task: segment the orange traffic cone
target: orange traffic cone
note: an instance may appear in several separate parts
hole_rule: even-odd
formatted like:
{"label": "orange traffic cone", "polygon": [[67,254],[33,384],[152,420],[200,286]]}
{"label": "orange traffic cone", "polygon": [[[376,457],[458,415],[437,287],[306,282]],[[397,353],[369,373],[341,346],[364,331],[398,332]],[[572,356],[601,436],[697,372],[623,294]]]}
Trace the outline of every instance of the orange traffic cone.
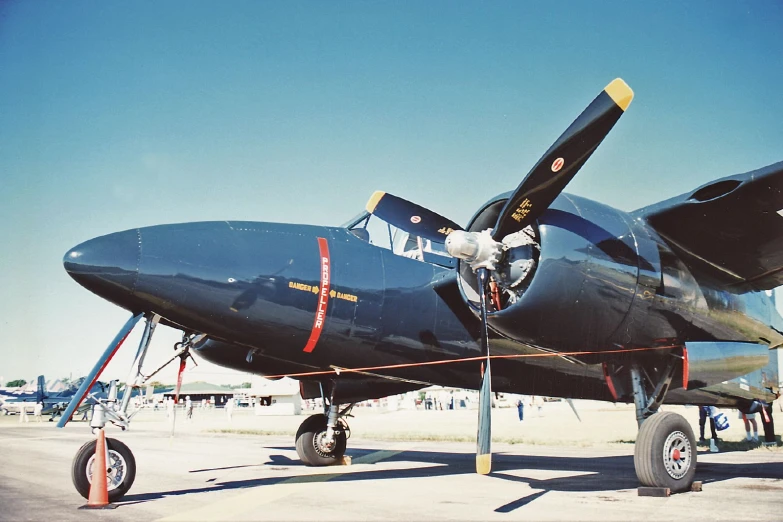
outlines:
{"label": "orange traffic cone", "polygon": [[108,493],[106,456],[107,452],[104,429],[98,429],[95,458],[93,462],[92,471],[92,477],[88,500],[88,503],[81,508],[92,509],[110,509],[117,506],[109,504]]}

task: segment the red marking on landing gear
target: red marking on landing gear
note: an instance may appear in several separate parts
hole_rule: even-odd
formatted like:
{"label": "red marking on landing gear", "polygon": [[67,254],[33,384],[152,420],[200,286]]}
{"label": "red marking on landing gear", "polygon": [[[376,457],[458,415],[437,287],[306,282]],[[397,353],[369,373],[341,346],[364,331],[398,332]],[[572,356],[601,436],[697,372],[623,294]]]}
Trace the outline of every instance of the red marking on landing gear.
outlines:
{"label": "red marking on landing gear", "polygon": [[310,336],[303,351],[309,353],[313,351],[317,343],[325,323],[329,297],[330,283],[330,258],[327,239],[319,237],[318,241],[321,263],[321,281],[316,313]]}
{"label": "red marking on landing gear", "polygon": [[673,459],[678,461],[681,460],[681,455],[680,450],[675,448],[673,452]]}
{"label": "red marking on landing gear", "polygon": [[182,384],[183,373],[186,366],[186,358],[182,357],[181,359],[177,376],[177,381],[175,395],[175,404],[178,404],[180,392]]}
{"label": "red marking on landing gear", "polygon": [[609,391],[613,398],[615,402],[619,399],[612,379],[610,374],[608,366],[606,362],[602,362],[602,367],[606,383],[608,387]]}
{"label": "red marking on landing gear", "polygon": [[96,374],[89,386],[86,388],[85,392],[79,400],[75,409],[74,410],[74,414],[78,410],[85,398],[89,394],[93,387],[96,383],[104,370],[109,363],[120,347],[131,333],[132,329],[125,334],[125,335],[116,345],[111,353],[103,364],[100,369]]}

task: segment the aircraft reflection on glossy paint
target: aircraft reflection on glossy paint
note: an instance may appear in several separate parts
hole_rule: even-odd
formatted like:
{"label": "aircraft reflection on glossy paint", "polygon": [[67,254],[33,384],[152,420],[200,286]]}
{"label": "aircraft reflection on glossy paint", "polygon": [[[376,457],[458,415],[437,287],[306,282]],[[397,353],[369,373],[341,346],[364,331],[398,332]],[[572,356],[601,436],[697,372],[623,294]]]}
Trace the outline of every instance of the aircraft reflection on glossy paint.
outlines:
{"label": "aircraft reflection on glossy paint", "polygon": [[[673,199],[628,214],[562,191],[629,106],[634,93],[621,79],[611,82],[542,157],[513,193],[501,194],[481,206],[465,228],[414,203],[378,191],[364,212],[341,228],[233,221],[163,225],[125,231],[87,241],[65,254],[65,269],[82,286],[134,314],[100,358],[88,380],[92,381],[141,317],[148,319],[129,382],[142,383],[141,364],[158,321],[184,330],[177,354],[183,361],[191,349],[221,366],[268,376],[290,375],[300,380],[303,398],[323,397],[325,413],[305,419],[296,437],[297,452],[306,465],[327,465],[340,460],[346,448],[346,414],[353,402],[414,390],[432,384],[480,390],[477,471],[490,472],[490,396],[492,391],[635,403],[640,430],[634,455],[640,483],[686,491],[695,478],[697,450],[690,424],[679,415],[658,411],[661,404],[712,404],[756,412],[778,397],[778,377],[768,353],[783,344],[783,321],[765,291],[783,283],[783,163],[717,181]],[[127,401],[105,403],[92,425],[102,427],[107,421],[127,427]],[[114,484],[113,498],[120,498],[133,479]]]}

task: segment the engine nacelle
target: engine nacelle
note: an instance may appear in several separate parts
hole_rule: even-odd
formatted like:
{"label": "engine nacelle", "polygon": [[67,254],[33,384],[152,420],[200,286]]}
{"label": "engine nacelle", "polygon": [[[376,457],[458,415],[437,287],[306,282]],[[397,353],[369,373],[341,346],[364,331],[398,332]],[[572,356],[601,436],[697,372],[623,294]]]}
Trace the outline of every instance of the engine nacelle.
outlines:
{"label": "engine nacelle", "polygon": [[763,344],[756,343],[722,342],[686,342],[687,358],[687,389],[694,389],[721,383],[750,373],[766,366],[769,362],[769,347]]}
{"label": "engine nacelle", "polygon": [[[655,277],[655,268],[637,255],[637,242],[627,215],[609,207],[570,195],[561,195],[537,221],[534,233],[540,249],[525,245],[507,250],[492,275],[499,291],[488,317],[488,326],[509,338],[534,345],[565,351],[597,351],[611,349],[613,342],[624,342],[616,336],[631,308],[637,292],[641,265]],[[468,228],[471,232],[493,227],[506,199],[499,199],[489,203],[475,217]],[[467,262],[459,265],[463,295],[476,311],[478,306],[477,279]]]}

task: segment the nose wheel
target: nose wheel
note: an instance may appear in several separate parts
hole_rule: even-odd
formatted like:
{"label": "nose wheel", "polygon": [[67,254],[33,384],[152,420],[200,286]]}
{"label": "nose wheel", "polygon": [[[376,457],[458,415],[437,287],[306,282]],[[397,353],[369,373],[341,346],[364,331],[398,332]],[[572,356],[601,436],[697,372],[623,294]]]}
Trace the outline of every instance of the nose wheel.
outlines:
{"label": "nose wheel", "polygon": [[[107,486],[109,502],[116,502],[126,494],[135,480],[136,468],[135,458],[127,446],[119,440],[111,438],[106,438],[108,459],[106,463]],[[76,489],[85,499],[89,498],[89,493],[93,475],[100,471],[95,469],[96,440],[91,440],[83,445],[77,452],[72,463],[72,480]]]}

